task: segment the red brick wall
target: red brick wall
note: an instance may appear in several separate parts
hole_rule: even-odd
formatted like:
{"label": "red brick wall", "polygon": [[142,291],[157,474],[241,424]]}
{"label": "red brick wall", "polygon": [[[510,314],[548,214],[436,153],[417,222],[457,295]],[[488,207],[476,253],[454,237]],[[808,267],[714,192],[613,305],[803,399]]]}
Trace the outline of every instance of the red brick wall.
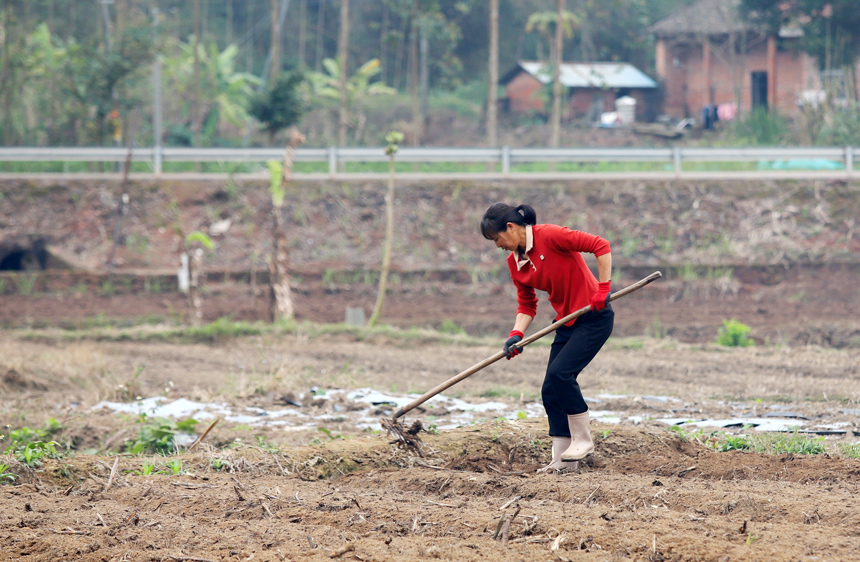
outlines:
{"label": "red brick wall", "polygon": [[[575,119],[586,115],[590,112],[592,105],[597,97],[602,97],[603,105],[602,112],[611,112],[616,110],[615,102],[617,95],[615,91],[592,88],[590,89],[574,89],[569,102],[570,117]],[[629,95],[636,100],[636,114],[637,120],[642,119],[647,110],[645,95],[642,90],[632,90]]]}
{"label": "red brick wall", "polygon": [[[735,82],[732,77],[732,68],[725,56],[717,56],[723,50],[719,47],[713,47],[710,62],[710,78],[711,94],[706,93],[706,82],[703,70],[702,46],[671,46],[665,50],[666,56],[662,66],[666,75],[661,77],[665,88],[664,113],[677,118],[688,116],[700,118],[702,105],[709,104],[732,103],[736,101]],[[779,49],[776,54],[776,87],[775,106],[780,113],[790,115],[798,111],[796,102],[802,91],[819,87],[814,62],[805,53]],[[750,48],[743,62],[739,64],[742,74],[739,86],[741,90],[741,111],[749,111],[752,103],[752,72],[767,72],[767,42],[762,42]]]}
{"label": "red brick wall", "polygon": [[[539,96],[539,92],[543,87],[537,79],[525,72],[521,72],[506,85],[506,94],[510,103],[509,108],[512,113],[547,112]],[[589,113],[596,96],[601,96],[603,100],[603,111],[615,111],[615,102],[616,94],[613,90],[587,89],[578,88],[571,90],[565,117],[571,119],[579,118]],[[645,96],[641,90],[633,90],[630,95],[637,100],[636,113],[640,119],[646,110]]]}
{"label": "red brick wall", "polygon": [[519,72],[506,86],[506,95],[510,102],[510,111],[514,113],[524,113],[534,111],[543,112],[544,108],[543,103],[538,94],[542,87],[541,82],[526,72]]}

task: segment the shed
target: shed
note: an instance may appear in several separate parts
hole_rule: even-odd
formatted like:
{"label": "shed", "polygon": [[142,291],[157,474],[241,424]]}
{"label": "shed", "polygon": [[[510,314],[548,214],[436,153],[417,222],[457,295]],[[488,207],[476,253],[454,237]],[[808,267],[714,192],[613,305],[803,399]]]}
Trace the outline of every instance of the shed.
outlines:
{"label": "shed", "polygon": [[[568,88],[567,119],[586,118],[596,122],[603,111],[615,111],[615,99],[624,96],[633,97],[637,102],[637,118],[649,120],[659,108],[658,83],[633,65],[622,62],[594,62],[590,63],[562,63],[560,80],[563,86]],[[538,61],[520,61],[500,79],[500,84],[505,86],[505,108],[512,113],[520,114],[529,113],[546,114],[551,93],[545,86],[553,83],[553,71],[550,63]]]}

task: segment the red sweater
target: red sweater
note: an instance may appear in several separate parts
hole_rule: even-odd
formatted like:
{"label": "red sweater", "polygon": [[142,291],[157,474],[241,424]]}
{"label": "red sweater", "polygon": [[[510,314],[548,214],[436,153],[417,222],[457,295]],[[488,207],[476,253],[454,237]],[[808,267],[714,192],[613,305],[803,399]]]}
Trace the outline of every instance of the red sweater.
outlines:
{"label": "red sweater", "polygon": [[591,298],[598,290],[598,281],[588,267],[580,252],[587,252],[599,256],[610,253],[610,245],[608,241],[598,236],[550,224],[540,224],[532,227],[533,245],[527,256],[532,262],[524,264],[518,271],[516,251],[508,255],[508,264],[512,279],[517,289],[518,312],[534,317],[537,311],[538,300],[535,293],[535,289],[547,292],[549,300],[557,314],[556,320],[591,304]]}

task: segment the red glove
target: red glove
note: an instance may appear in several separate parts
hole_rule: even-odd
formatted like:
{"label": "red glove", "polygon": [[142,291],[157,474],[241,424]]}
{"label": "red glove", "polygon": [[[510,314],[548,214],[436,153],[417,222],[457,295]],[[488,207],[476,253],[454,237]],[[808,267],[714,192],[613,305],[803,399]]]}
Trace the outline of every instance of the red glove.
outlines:
{"label": "red glove", "polygon": [[611,281],[600,283],[598,283],[598,289],[591,299],[591,307],[593,311],[600,311],[604,309],[607,303],[607,299],[609,295],[611,286]]}
{"label": "red glove", "polygon": [[523,348],[514,345],[522,340],[524,336],[523,332],[516,330],[510,331],[509,337],[506,341],[503,348],[505,353],[506,359],[510,360],[513,357],[523,352]]}

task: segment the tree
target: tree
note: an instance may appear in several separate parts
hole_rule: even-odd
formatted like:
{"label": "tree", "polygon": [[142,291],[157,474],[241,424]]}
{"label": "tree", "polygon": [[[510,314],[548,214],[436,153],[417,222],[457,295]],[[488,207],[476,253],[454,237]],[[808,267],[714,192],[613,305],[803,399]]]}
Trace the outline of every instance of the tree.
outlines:
{"label": "tree", "polygon": [[193,325],[199,325],[202,321],[202,271],[203,257],[206,249],[210,251],[214,249],[214,244],[210,237],[200,231],[194,231],[185,238],[185,253],[190,254],[189,273],[189,300],[192,312],[191,319]]}
{"label": "tree", "polygon": [[382,265],[380,275],[377,298],[374,310],[368,322],[369,327],[375,326],[381,314],[387,287],[387,281],[390,268],[394,231],[394,213],[393,209],[394,203],[395,185],[394,158],[404,137],[402,133],[395,131],[387,133],[385,138],[387,145],[385,153],[389,158],[389,174],[388,189],[386,197],[386,232],[384,244]]}
{"label": "tree", "polygon": [[269,260],[270,276],[270,286],[269,317],[272,322],[282,319],[291,319],[294,314],[294,306],[292,297],[288,267],[289,257],[285,234],[282,223],[282,209],[286,194],[286,189],[291,177],[295,148],[304,141],[304,136],[294,129],[285,150],[282,163],[268,160],[267,164],[270,171],[270,192],[272,200],[272,227],[273,241],[272,254]]}
{"label": "tree", "polygon": [[303,74],[298,73],[279,76],[266,90],[257,94],[251,99],[248,112],[251,116],[264,125],[264,130],[268,133],[270,141],[273,145],[275,135],[280,131],[288,128],[298,123],[305,111],[305,103],[299,89],[304,80]]}
{"label": "tree", "polygon": [[59,74],[61,95],[71,97],[70,102],[63,114],[65,124],[76,131],[74,140],[99,145],[106,144],[110,131],[109,113],[118,107],[122,113],[139,104],[139,100],[115,97],[115,91],[126,89],[117,87],[132,79],[135,73],[150,63],[154,55],[152,29],[148,25],[144,27],[127,28],[116,40],[112,50],[106,53],[93,44],[85,45],[70,41],[66,46]]}
{"label": "tree", "polygon": [[816,58],[823,70],[843,68],[848,76],[854,78],[853,68],[860,55],[860,12],[857,8],[857,0],[742,0],[740,6],[741,13],[745,19],[773,34],[777,34],[782,27],[794,27],[803,30],[801,42],[805,51]]}
{"label": "tree", "polygon": [[[362,142],[366,117],[363,108],[365,97],[375,95],[392,95],[397,92],[380,81],[372,81],[380,72],[380,59],[373,59],[360,66],[346,82],[347,117],[353,128],[355,142]],[[308,72],[307,75],[312,97],[321,97],[336,100],[341,100],[340,61],[333,59],[326,59],[322,62],[327,73]]]}
{"label": "tree", "polygon": [[562,10],[536,12],[530,15],[526,23],[525,30],[528,33],[537,32],[542,39],[547,42],[550,52],[550,60],[555,61],[557,57],[555,52],[556,48],[556,23],[561,18],[563,36],[569,39],[573,37],[573,31],[579,26],[580,20],[574,13],[564,10],[562,2]]}
{"label": "tree", "polygon": [[550,146],[557,147],[559,145],[561,114],[561,101],[563,90],[560,78],[563,50],[563,40],[565,36],[569,38],[573,36],[573,29],[579,25],[579,19],[575,14],[564,10],[564,0],[558,0],[556,12],[541,12],[533,13],[529,18],[526,25],[526,32],[536,31],[549,41],[553,72],[553,86]]}
{"label": "tree", "polygon": [[174,54],[164,58],[165,76],[170,88],[178,94],[172,98],[185,117],[186,123],[191,122],[191,131],[195,128],[192,118],[197,114],[203,125],[202,131],[204,139],[213,135],[221,119],[238,126],[246,124],[249,118],[246,108],[248,101],[252,96],[254,87],[260,82],[255,75],[235,71],[235,59],[239,49],[234,45],[230,45],[220,52],[214,42],[209,42],[207,46],[201,44],[196,49],[202,87],[199,91],[199,109],[192,108],[193,102],[185,97],[194,89],[194,42],[183,42],[176,45]]}

